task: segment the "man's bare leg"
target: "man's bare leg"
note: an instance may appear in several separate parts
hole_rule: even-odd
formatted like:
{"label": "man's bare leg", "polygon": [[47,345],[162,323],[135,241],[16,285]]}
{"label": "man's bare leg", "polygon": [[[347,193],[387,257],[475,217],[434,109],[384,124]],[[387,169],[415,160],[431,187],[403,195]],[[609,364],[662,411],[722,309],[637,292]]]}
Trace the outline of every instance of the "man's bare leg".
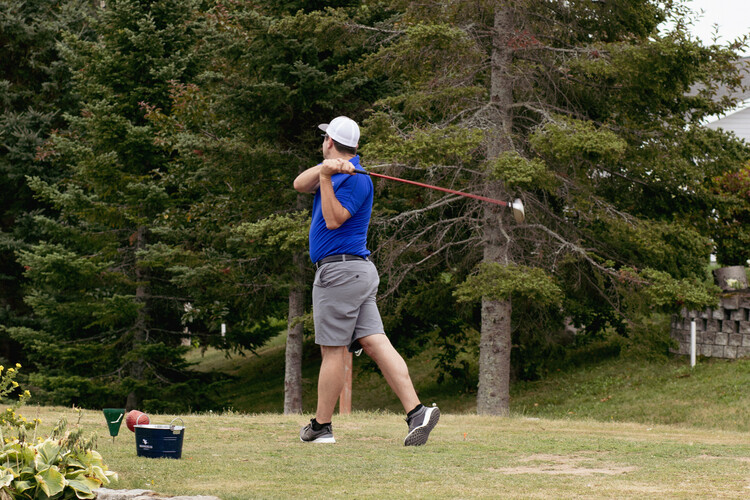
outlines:
{"label": "man's bare leg", "polygon": [[358,339],[363,349],[376,363],[383,374],[387,382],[400,400],[407,413],[419,405],[420,401],[417,395],[409,375],[408,368],[402,357],[392,345],[385,334],[376,334]]}
{"label": "man's bare leg", "polygon": [[383,334],[376,334],[359,339],[364,350],[377,364],[389,384],[401,401],[407,416],[407,422],[409,426],[409,431],[404,441],[404,446],[420,446],[426,444],[431,431],[436,425],[440,417],[440,412],[437,406],[425,407],[421,405],[409,375],[407,365],[399,353],[395,350],[387,337]]}
{"label": "man's bare leg", "polygon": [[345,366],[345,358],[348,354],[348,350],[346,346],[321,346],[322,359],[319,376],[318,385],[318,394],[317,409],[315,419],[320,423],[326,423],[331,422],[333,413],[340,394],[344,386]]}

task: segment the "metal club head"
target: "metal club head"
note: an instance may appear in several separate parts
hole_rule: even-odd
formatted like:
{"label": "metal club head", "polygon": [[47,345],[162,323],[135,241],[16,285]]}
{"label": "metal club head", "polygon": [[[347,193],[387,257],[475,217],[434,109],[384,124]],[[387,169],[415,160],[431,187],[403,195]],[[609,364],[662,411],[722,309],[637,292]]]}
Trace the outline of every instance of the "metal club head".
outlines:
{"label": "metal club head", "polygon": [[521,200],[517,198],[512,202],[508,204],[512,210],[515,221],[520,224],[524,222],[525,218],[525,212],[523,204]]}

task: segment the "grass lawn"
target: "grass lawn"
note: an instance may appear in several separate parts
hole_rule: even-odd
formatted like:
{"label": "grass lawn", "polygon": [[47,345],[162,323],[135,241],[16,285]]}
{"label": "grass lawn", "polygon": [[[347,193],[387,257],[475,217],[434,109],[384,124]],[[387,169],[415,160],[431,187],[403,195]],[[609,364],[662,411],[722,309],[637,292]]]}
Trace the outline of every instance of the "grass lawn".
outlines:
{"label": "grass lawn", "polygon": [[557,418],[594,419],[599,421],[638,422],[649,424],[672,424],[696,427],[750,432],[750,359],[737,360],[701,359],[692,370],[684,357],[676,357],[668,360],[655,361],[615,359],[563,373],[559,373],[537,382],[514,384],[511,396],[512,411],[521,415]]}
{"label": "grass lawn", "polygon": [[[137,458],[134,435],[123,425],[113,444],[100,411],[83,411],[80,426],[100,435],[98,447],[109,467],[119,473],[119,481],[112,488],[147,488],[163,494],[213,494],[225,500],[259,498],[531,498],[748,498],[750,494],[750,432],[654,425],[516,416],[506,418],[446,413],[425,447],[407,448],[402,445],[406,427],[401,415],[388,412],[360,412],[334,418],[335,445],[300,443],[297,430],[309,416],[234,413],[181,415],[186,427],[182,460]],[[73,409],[27,406],[22,414],[43,419],[43,430],[48,430],[59,415],[66,415],[71,423],[78,419]],[[168,424],[173,415],[152,415],[152,423]]]}
{"label": "grass lawn", "polygon": [[[426,447],[404,448],[406,426],[400,406],[380,375],[365,368],[365,358],[354,358],[353,415],[334,417],[335,445],[316,445],[299,442],[298,429],[308,421],[314,408],[319,357],[315,346],[306,344],[303,368],[305,415],[282,415],[284,339],[279,336],[254,355],[226,357],[221,351],[193,352],[190,356],[200,370],[220,370],[234,377],[223,394],[228,412],[179,415],[187,425],[182,460],[137,458],[134,435],[124,425],[113,443],[101,411],[82,411],[80,426],[99,435],[98,449],[111,469],[119,473],[119,481],[109,487],[120,489],[150,489],[168,495],[209,494],[226,500],[260,498],[595,498],[750,498],[750,361],[702,360],[691,370],[684,357],[656,361],[613,359],[554,374],[541,381],[515,383],[511,395],[511,417],[476,416],[475,395],[455,384],[438,384],[429,351],[408,361],[412,377],[424,403],[437,402],[444,415]],[[26,406],[20,412],[28,418],[43,418],[42,434],[48,432],[60,415],[75,423],[78,414],[71,408]],[[175,415],[151,415],[152,423],[168,424]]]}
{"label": "grass lawn", "polygon": [[[606,422],[637,422],[647,424],[674,424],[684,426],[750,432],[750,358],[739,361],[701,358],[693,370],[684,356],[654,361],[639,359],[616,358],[553,374],[540,381],[514,383],[511,392],[511,411],[514,415],[560,419],[591,419]],[[247,413],[283,413],[284,337],[280,336],[259,351],[259,355],[235,356],[227,358],[221,351],[209,350],[203,355],[196,349],[188,358],[203,370],[218,369],[236,378],[228,385],[224,395],[225,407]],[[437,403],[444,412],[458,414],[472,414],[476,412],[476,394],[455,383],[438,384],[431,352],[425,352],[407,361],[412,378],[420,396],[425,404]],[[367,358],[354,358],[352,409],[357,410],[403,412],[400,403],[379,374],[364,368]],[[317,376],[320,362],[316,346],[309,342],[305,344],[303,368],[303,410],[311,414],[315,409]]]}

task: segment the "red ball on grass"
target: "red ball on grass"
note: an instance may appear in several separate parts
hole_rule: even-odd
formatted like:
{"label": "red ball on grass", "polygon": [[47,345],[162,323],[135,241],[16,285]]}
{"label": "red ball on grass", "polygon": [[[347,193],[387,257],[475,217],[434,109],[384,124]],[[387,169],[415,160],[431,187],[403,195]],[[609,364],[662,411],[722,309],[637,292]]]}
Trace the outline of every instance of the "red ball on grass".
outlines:
{"label": "red ball on grass", "polygon": [[126,424],[129,429],[134,432],[134,425],[146,425],[150,423],[149,417],[144,413],[137,410],[131,410],[126,417]]}

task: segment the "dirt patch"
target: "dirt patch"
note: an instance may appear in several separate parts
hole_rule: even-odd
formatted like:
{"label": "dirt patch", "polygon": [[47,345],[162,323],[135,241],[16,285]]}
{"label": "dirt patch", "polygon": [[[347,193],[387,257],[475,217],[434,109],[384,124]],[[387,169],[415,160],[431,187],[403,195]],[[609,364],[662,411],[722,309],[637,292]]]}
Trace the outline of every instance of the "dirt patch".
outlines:
{"label": "dirt patch", "polygon": [[518,460],[523,465],[490,470],[506,474],[539,474],[584,476],[597,475],[617,475],[624,474],[638,470],[634,467],[602,463],[589,464],[592,460],[591,456],[577,455],[565,455],[535,454]]}
{"label": "dirt patch", "polygon": [[733,457],[721,456],[707,455],[703,454],[696,457],[694,459],[711,460],[731,460],[746,463],[750,463],[750,457]]}

